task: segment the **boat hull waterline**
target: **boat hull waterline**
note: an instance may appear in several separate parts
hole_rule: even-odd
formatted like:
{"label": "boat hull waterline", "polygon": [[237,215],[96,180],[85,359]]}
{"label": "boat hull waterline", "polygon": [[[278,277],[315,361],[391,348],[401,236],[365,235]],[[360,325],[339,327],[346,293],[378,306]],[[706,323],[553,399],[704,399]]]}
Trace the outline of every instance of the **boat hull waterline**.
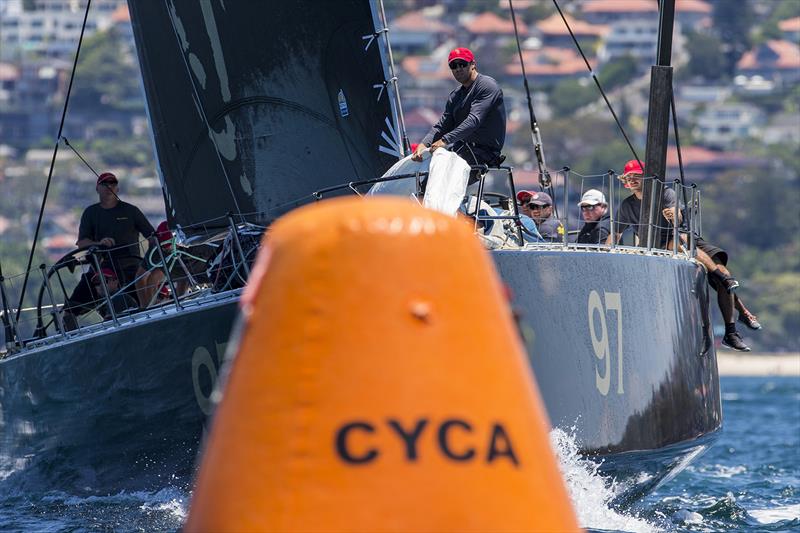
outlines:
{"label": "boat hull waterline", "polygon": [[[492,251],[499,274],[511,290],[529,359],[552,424],[572,433],[582,453],[602,461],[601,470],[619,481],[630,480],[625,495],[640,495],[677,472],[710,443],[722,425],[716,358],[713,347],[702,355],[708,308],[705,271],[691,261],[637,254],[556,251]],[[210,398],[238,310],[236,297],[171,314],[157,315],[75,341],[62,342],[0,360],[0,475],[17,479],[27,490],[40,486],[101,493],[123,490],[152,490],[167,486],[189,487],[211,404]],[[634,273],[650,272],[646,279]]]}

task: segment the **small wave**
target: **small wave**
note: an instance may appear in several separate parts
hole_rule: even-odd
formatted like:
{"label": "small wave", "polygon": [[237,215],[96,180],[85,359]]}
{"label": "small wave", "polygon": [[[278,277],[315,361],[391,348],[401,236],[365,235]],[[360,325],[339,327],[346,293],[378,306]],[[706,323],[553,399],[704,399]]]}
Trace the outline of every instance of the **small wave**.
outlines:
{"label": "small wave", "polygon": [[717,464],[713,465],[703,466],[698,472],[709,475],[714,478],[719,478],[728,479],[740,474],[747,472],[747,468],[743,465],[731,466]]}
{"label": "small wave", "polygon": [[609,503],[621,493],[623,488],[614,482],[603,477],[598,471],[599,465],[580,456],[574,436],[557,427],[550,432],[550,442],[559,459],[559,466],[567,486],[580,526],[587,529],[598,530],[614,530],[635,533],[648,533],[660,531],[657,527],[641,518],[612,509]]}
{"label": "small wave", "polygon": [[794,504],[792,505],[784,506],[768,509],[758,509],[749,511],[748,514],[763,524],[770,524],[786,520],[800,520],[800,504]]}
{"label": "small wave", "polygon": [[723,393],[721,398],[725,401],[737,401],[740,399],[740,395],[737,393]]}

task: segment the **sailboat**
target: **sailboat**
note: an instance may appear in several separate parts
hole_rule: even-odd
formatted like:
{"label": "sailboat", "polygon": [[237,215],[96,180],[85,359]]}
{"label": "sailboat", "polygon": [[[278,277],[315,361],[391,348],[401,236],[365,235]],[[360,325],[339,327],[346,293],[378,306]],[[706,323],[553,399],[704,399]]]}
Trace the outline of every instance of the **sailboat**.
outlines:
{"label": "sailboat", "polygon": [[[374,0],[296,1],[282,6],[263,2],[183,1],[128,2],[169,222],[189,237],[222,231],[237,236],[236,228],[246,224],[265,226],[293,208],[335,195],[362,193],[408,150],[382,5]],[[568,428],[583,454],[598,459],[604,472],[631,482],[626,494],[641,495],[676,473],[714,441],[722,424],[716,357],[709,340],[706,274],[690,255],[640,248],[579,247],[565,242],[539,246],[510,242],[489,252],[511,293],[532,367],[553,427]],[[160,487],[167,481],[188,486],[237,311],[240,287],[196,292],[190,297],[71,332],[50,331],[46,336],[25,342],[0,362],[0,470],[22,483],[88,487],[97,492]]]}

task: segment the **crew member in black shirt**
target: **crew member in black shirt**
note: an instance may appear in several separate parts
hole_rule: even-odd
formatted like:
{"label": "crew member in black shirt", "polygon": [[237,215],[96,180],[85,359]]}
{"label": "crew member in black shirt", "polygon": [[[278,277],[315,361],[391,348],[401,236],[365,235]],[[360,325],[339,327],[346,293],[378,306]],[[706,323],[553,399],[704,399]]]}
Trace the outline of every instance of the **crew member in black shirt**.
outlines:
{"label": "crew member in black shirt", "polygon": [[[80,248],[91,246],[103,247],[110,250],[100,252],[101,268],[110,268],[118,277],[122,286],[132,281],[141,260],[139,246],[139,236],[149,237],[154,234],[154,229],[144,215],[136,206],[120,200],[118,194],[118,179],[113,173],[105,172],[98,177],[96,184],[99,202],[86,208],[82,214],[76,246]],[[102,295],[95,294],[90,279],[96,273],[84,274],[65,304],[64,322],[66,329],[74,329],[78,316],[92,309],[91,303]],[[130,293],[135,293],[131,288]]]}
{"label": "crew member in black shirt", "polygon": [[[724,251],[698,238],[695,258],[707,269],[709,285],[717,292],[718,305],[724,321],[726,330],[722,340],[723,345],[738,351],[751,351],[737,331],[734,316],[734,309],[740,309],[740,321],[752,329],[762,328],[755,316],[746,309],[743,303],[733,292],[740,285],[730,274],[726,267],[727,255]],[[638,230],[641,214],[642,182],[645,170],[637,160],[630,160],[626,165],[621,178],[626,187],[630,188],[633,194],[621,202],[617,217],[619,224],[615,235],[608,235],[607,244],[611,244],[613,240],[617,240],[627,227],[631,226]],[[680,209],[675,209],[678,204],[675,190],[664,188],[662,200],[662,214],[672,225],[677,217],[679,227],[681,222]],[[663,236],[660,247],[670,249],[675,245],[669,231]]]}
{"label": "crew member in black shirt", "polygon": [[605,196],[602,192],[596,189],[589,189],[583,195],[578,205],[581,210],[581,214],[585,222],[578,235],[576,242],[583,244],[605,244],[610,231],[610,216]]}
{"label": "crew member in black shirt", "polygon": [[432,152],[441,147],[452,144],[452,150],[464,159],[471,165],[482,164],[493,166],[501,162],[501,151],[504,145],[506,129],[506,116],[502,91],[495,80],[488,76],[478,73],[473,53],[468,48],[456,48],[449,53],[448,63],[454,78],[462,85],[450,93],[444,112],[439,120],[418,145],[412,156],[414,160],[421,161],[424,150],[428,148]]}

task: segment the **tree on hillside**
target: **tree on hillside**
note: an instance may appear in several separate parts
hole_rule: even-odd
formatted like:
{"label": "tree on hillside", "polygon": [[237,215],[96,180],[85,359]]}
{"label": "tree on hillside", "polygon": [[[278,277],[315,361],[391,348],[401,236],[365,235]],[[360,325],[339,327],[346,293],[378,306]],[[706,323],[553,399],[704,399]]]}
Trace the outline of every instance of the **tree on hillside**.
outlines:
{"label": "tree on hillside", "polygon": [[703,33],[693,32],[688,35],[688,43],[687,47],[690,52],[690,59],[687,66],[688,73],[691,77],[698,76],[708,80],[718,80],[726,75],[725,66],[720,60],[722,53],[723,46],[721,41],[717,36]]}
{"label": "tree on hillside", "polygon": [[626,84],[637,76],[639,68],[636,59],[630,55],[625,55],[613,59],[603,65],[598,76],[598,80],[605,91],[609,91],[615,88]]}
{"label": "tree on hillside", "polygon": [[531,24],[547,18],[556,12],[556,10],[552,2],[546,1],[534,3],[523,11],[522,17],[526,24]]}
{"label": "tree on hillside", "polygon": [[781,0],[773,2],[774,8],[769,17],[769,22],[777,23],[777,22],[791,18],[800,17],[800,3],[796,0]]}
{"label": "tree on hillside", "polygon": [[130,51],[121,37],[116,31],[110,30],[105,32],[99,32],[84,41],[78,64],[70,104],[73,109],[81,111],[93,111],[99,114],[106,111],[139,109],[142,105],[139,81],[139,72],[135,62],[130,59]]}
{"label": "tree on hillside", "polygon": [[599,94],[594,86],[583,85],[580,81],[572,79],[567,79],[560,82],[555,86],[550,94],[550,98],[549,103],[553,110],[556,116],[565,117],[570,115],[580,108],[590,103],[599,97]]}
{"label": "tree on hillside", "polygon": [[723,44],[722,48],[725,72],[732,77],[734,73],[736,64],[743,54],[751,47],[750,30],[754,22],[754,15],[751,4],[747,2],[737,2],[736,8],[731,8],[730,3],[722,1],[714,4],[712,15],[714,26]]}

